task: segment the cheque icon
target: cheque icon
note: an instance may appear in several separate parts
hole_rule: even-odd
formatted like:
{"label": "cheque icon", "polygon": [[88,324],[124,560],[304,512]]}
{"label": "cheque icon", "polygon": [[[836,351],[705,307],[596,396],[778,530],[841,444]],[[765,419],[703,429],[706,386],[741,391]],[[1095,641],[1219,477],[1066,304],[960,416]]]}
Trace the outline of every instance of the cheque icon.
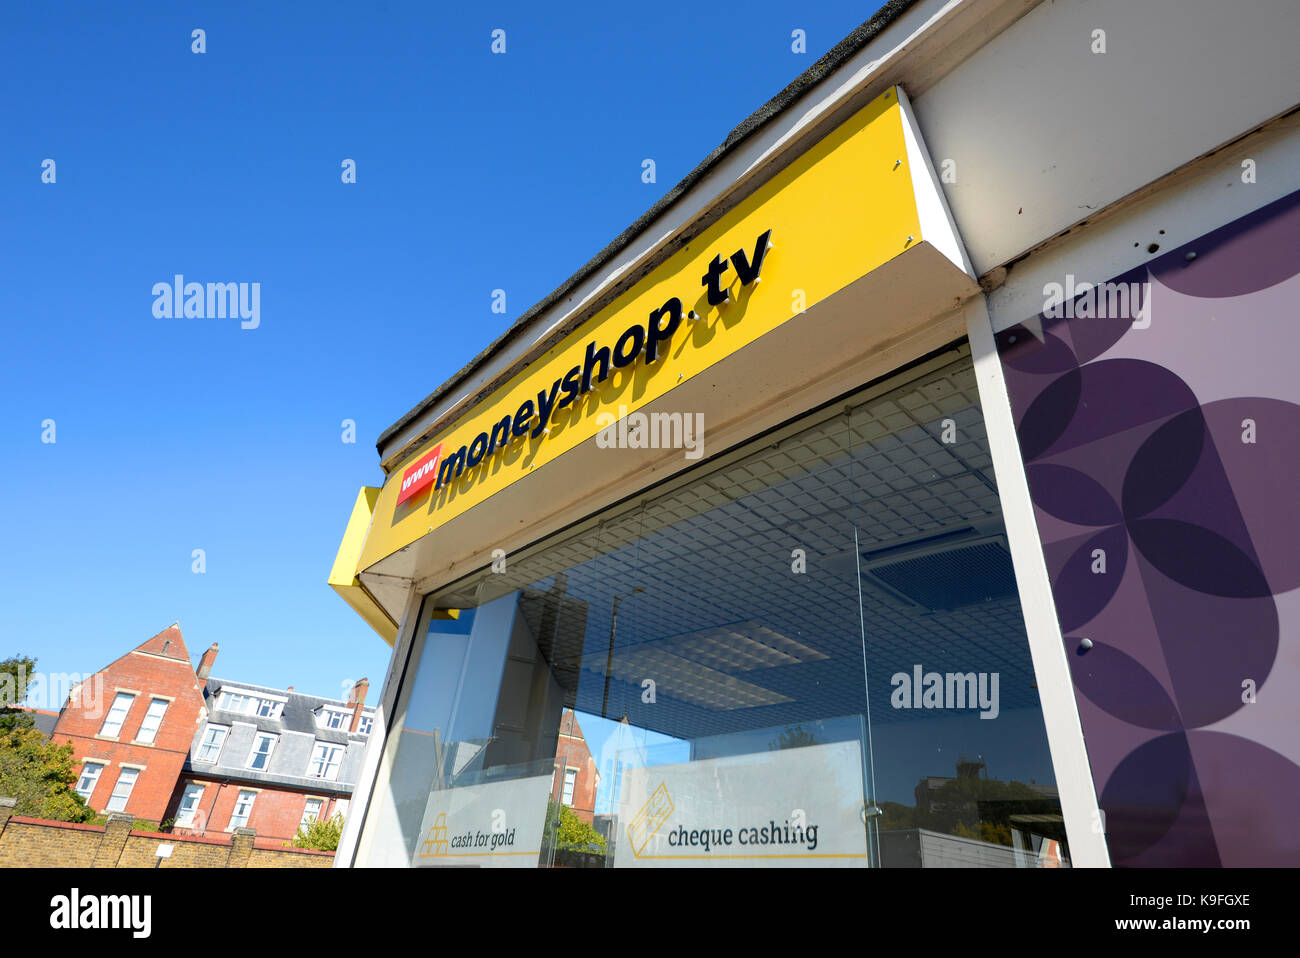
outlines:
{"label": "cheque icon", "polygon": [[630,846],[635,856],[639,857],[651,839],[671,814],[674,807],[666,786],[662,782],[628,825],[627,830]]}

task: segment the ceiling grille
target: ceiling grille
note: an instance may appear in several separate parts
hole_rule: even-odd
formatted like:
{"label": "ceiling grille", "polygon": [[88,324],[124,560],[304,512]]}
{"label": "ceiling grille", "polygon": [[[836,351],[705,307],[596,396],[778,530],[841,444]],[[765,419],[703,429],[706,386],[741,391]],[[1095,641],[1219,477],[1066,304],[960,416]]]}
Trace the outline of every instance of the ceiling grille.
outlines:
{"label": "ceiling grille", "polygon": [[1002,535],[955,543],[943,543],[917,549],[909,548],[905,553],[864,562],[863,574],[914,605],[926,610],[947,611],[1008,599],[1017,595],[1010,555]]}

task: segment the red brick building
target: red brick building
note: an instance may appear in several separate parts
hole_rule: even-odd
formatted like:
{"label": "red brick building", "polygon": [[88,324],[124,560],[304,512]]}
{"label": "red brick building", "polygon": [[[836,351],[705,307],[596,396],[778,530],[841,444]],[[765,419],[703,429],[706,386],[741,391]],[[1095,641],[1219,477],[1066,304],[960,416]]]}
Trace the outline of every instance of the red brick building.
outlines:
{"label": "red brick building", "polygon": [[551,796],[554,801],[572,808],[579,818],[588,823],[592,823],[599,776],[595,762],[573,710],[565,709],[562,715],[556,754],[555,773]]}
{"label": "red brick building", "polygon": [[160,821],[170,800],[204,710],[201,680],[197,677],[178,625],[174,624],[94,674],[74,690],[53,728],[51,740],[71,744],[80,770],[75,788],[96,811],[121,811],[141,819]]}
{"label": "red brick building", "polygon": [[78,770],[76,789],[96,812],[123,812],[151,822],[173,822],[177,834],[218,837],[242,827],[254,828],[261,838],[290,840],[306,821],[345,814],[375,713],[364,705],[369,683],[364,678],[354,685],[346,702],[210,677],[219,649],[214,642],[193,667],[178,625],[174,624],[88,678],[73,691],[54,725],[51,740],[72,745]]}

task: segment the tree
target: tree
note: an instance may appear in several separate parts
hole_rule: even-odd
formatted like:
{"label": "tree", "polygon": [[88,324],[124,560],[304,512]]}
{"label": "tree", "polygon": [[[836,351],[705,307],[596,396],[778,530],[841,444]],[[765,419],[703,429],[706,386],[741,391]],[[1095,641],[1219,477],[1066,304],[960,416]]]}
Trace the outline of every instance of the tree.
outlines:
{"label": "tree", "polygon": [[948,781],[931,796],[927,807],[916,809],[916,824],[920,827],[1008,846],[1012,845],[1010,820],[1013,815],[1044,813],[1056,808],[1056,800],[1047,797],[1030,786],[1016,780],[1004,781],[979,777],[977,773],[983,763],[958,762],[958,776]]}
{"label": "tree", "polygon": [[82,823],[93,817],[94,813],[72,787],[76,780],[72,746],[55,744],[33,727],[15,727],[0,731],[0,795],[17,798],[14,814],[60,821]]}
{"label": "tree", "polygon": [[606,851],[606,839],[590,824],[581,819],[570,807],[561,804],[557,806],[553,799],[549,799],[547,810],[547,824],[543,842],[558,851],[571,851],[589,853],[604,856]]}
{"label": "tree", "polygon": [[18,708],[26,699],[28,679],[33,672],[37,660],[19,655],[0,661],[0,733],[17,728],[30,728],[35,726],[31,716]]}
{"label": "tree", "polygon": [[327,820],[316,819],[301,826],[292,841],[293,847],[326,851],[337,851],[343,828],[344,820],[342,815],[338,814]]}

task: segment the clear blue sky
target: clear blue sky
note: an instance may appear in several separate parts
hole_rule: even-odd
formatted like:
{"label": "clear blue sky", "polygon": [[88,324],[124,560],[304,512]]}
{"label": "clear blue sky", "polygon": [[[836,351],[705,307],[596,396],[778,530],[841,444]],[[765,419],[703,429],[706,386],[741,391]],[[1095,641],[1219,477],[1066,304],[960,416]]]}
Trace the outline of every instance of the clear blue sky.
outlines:
{"label": "clear blue sky", "polygon": [[[6,3],[0,17],[0,316],[0,442],[4,504],[0,517],[0,655],[37,655],[42,672],[91,672],[178,619],[192,655],[219,641],[217,675],[336,696],[343,681],[369,675],[375,702],[390,650],[325,584],[357,488],[381,483],[374,439],[652,205],[745,118],[871,14],[878,3],[633,4],[223,3]],[[260,282],[260,327],[244,331],[236,319],[155,319],[152,287],[179,272],[192,282]],[[507,290],[507,314],[490,311],[492,289]],[[506,54],[489,52],[493,28],[506,30]],[[340,183],[344,158],[356,160],[357,184]],[[192,29],[206,30],[206,54],[191,53]],[[657,183],[641,182],[643,158],[656,160]],[[791,52],[793,29],[806,30],[807,53]],[[356,420],[356,444],[341,442],[342,420]],[[206,550],[206,574],[192,573],[192,550]],[[55,420],[55,444],[41,443],[43,420]],[[55,184],[41,183],[44,159],[55,160]]]}

